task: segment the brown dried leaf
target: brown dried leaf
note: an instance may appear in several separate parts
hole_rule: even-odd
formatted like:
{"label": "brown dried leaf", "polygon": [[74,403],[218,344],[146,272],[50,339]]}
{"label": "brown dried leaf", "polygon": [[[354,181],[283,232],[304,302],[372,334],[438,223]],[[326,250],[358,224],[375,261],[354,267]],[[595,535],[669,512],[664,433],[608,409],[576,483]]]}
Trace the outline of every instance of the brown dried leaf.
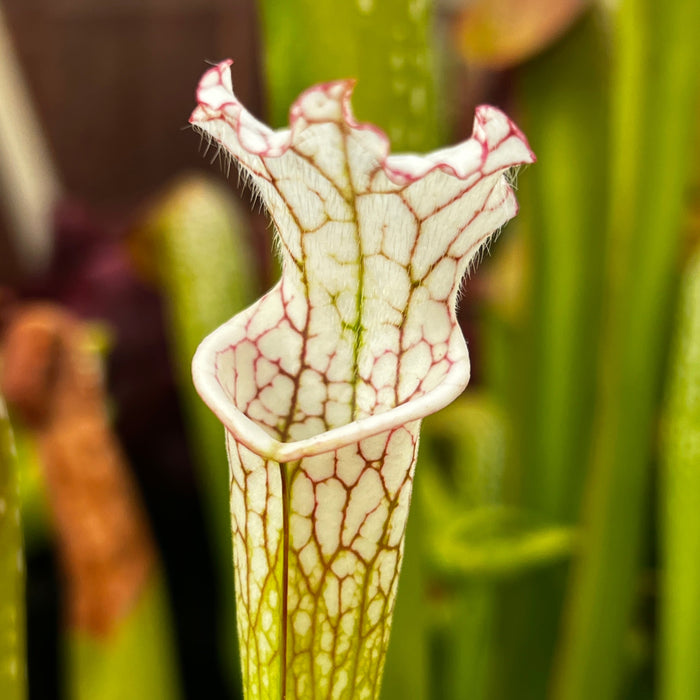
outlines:
{"label": "brown dried leaf", "polygon": [[49,498],[56,526],[60,556],[66,577],[69,625],[96,636],[108,634],[137,601],[153,567],[155,556],[150,532],[126,461],[108,422],[99,360],[91,346],[89,334],[84,324],[56,306],[32,304],[16,315],[7,331],[3,344],[2,385],[11,406],[23,416],[36,433],[45,466]]}

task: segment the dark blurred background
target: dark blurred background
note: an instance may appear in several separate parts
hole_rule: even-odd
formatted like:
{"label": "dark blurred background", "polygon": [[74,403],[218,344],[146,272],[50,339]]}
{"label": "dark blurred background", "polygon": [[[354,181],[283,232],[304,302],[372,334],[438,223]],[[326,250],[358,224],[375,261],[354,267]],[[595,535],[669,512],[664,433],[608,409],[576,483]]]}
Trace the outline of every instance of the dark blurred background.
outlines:
{"label": "dark blurred background", "polygon": [[[85,0],[3,0],[5,14],[29,88],[50,143],[66,192],[95,206],[128,209],[185,168],[207,168],[198,153],[197,140],[185,126],[194,102],[194,87],[205,67],[204,61],[217,61],[235,54],[238,65],[236,72],[236,91],[254,113],[260,109],[255,2],[244,0],[104,0],[97,3]],[[2,274],[11,274],[6,266]]]}

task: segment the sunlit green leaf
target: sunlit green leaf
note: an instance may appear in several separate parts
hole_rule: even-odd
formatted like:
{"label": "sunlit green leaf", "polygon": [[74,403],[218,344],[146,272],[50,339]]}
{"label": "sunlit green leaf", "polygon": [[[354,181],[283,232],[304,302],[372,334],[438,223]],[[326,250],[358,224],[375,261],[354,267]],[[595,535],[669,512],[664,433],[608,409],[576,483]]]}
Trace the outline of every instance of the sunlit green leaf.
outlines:
{"label": "sunlit green leaf", "polygon": [[665,420],[661,498],[662,529],[661,640],[661,699],[666,700],[682,700],[700,696],[700,668],[697,652],[700,647],[700,500],[700,255],[696,253],[687,270],[682,285],[675,346],[670,365],[670,376]]}
{"label": "sunlit green leaf", "polygon": [[24,583],[25,579],[24,556],[20,523],[19,500],[16,467],[16,458],[11,429],[4,401],[0,395],[0,696],[5,700],[24,700],[27,691],[26,684]]}

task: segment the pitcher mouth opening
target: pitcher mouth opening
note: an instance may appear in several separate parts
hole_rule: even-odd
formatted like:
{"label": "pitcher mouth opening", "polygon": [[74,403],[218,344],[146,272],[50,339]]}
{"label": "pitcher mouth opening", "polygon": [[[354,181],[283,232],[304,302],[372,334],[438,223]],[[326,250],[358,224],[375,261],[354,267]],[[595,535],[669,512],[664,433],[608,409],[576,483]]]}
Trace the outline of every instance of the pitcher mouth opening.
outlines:
{"label": "pitcher mouth opening", "polygon": [[470,365],[466,345],[463,352],[452,363],[448,371],[437,386],[419,396],[380,413],[360,418],[300,440],[281,441],[275,438],[260,424],[243,412],[236,404],[220,380],[218,359],[221,352],[228,350],[227,333],[236,323],[235,317],[214,331],[201,342],[193,358],[192,369],[194,384],[201,397],[237,441],[261,457],[282,463],[328,452],[390,430],[410,422],[419,420],[439,410],[453,401],[463,392],[468,383],[470,375]]}

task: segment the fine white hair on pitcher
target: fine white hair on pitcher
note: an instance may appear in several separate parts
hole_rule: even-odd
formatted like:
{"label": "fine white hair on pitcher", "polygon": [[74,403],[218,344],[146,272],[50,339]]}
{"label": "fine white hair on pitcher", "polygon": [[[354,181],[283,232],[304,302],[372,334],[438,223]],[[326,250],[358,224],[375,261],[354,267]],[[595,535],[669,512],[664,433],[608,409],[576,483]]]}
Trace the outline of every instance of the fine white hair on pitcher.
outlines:
{"label": "fine white hair on pitcher", "polygon": [[259,213],[264,212],[267,208],[252,173],[233,156],[220,141],[204,129],[196,125],[191,127],[200,134],[200,150],[206,142],[202,156],[206,158],[211,148],[215,148],[214,156],[210,160],[210,165],[218,161],[221,170],[229,180],[232,167],[237,175],[236,187],[242,193],[249,191],[251,207]]}

